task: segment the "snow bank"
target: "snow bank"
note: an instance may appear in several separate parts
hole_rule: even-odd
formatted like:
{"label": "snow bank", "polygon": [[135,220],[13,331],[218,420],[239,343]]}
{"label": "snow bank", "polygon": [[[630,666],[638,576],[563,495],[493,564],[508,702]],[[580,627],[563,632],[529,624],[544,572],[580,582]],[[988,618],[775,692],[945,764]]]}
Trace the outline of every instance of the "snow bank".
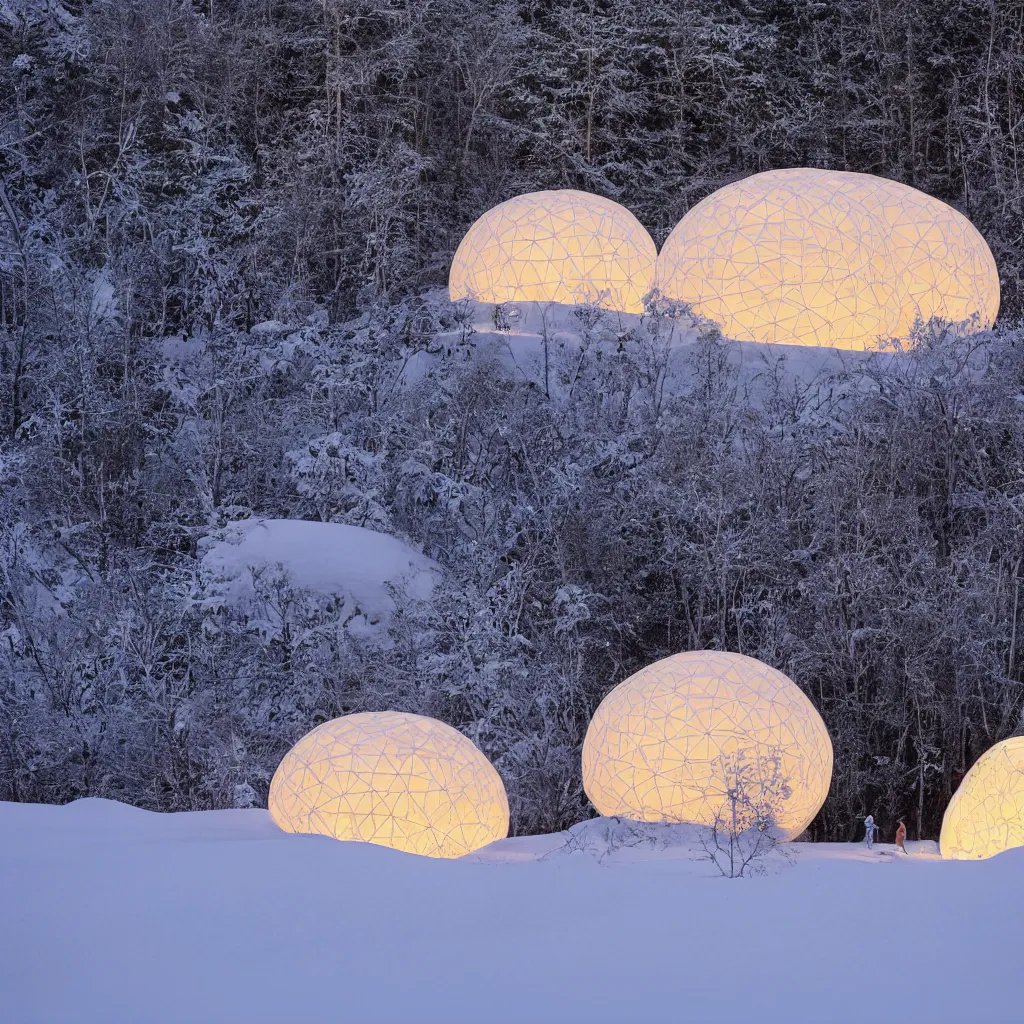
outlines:
{"label": "snow bank", "polygon": [[283,568],[292,584],[323,595],[340,597],[344,603],[340,615],[351,627],[376,625],[384,622],[395,607],[392,589],[402,592],[415,600],[429,600],[440,571],[436,563],[392,536],[351,525],[293,520],[246,519],[232,523],[215,537],[203,539],[202,569],[218,582],[212,588],[214,602],[228,602],[245,609],[251,605],[254,595],[254,575]]}
{"label": "snow bank", "polygon": [[1024,849],[981,862],[944,862],[932,856],[895,857],[891,848],[792,845],[792,865],[759,879],[728,880],[708,874],[708,865],[667,857],[604,865],[588,854],[543,857],[557,836],[503,841],[535,850],[517,863],[506,858],[436,861],[365,845],[279,833],[259,810],[157,815],[102,801],[82,801],[65,808],[0,803],[0,984],[4,1018],[24,1024],[196,1021],[521,1022],[683,1021],[842,1022],[871,1018],[944,1021],[1011,1020],[1019,1017],[1018,962],[1024,928],[1021,912]]}

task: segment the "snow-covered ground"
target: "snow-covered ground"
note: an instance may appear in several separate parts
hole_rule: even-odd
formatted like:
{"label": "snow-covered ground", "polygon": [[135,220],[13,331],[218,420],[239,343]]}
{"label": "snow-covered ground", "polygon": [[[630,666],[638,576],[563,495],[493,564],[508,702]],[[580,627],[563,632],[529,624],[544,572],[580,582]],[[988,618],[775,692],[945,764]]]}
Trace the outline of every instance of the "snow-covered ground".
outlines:
{"label": "snow-covered ground", "polygon": [[910,844],[912,857],[896,856],[890,847],[792,844],[761,878],[726,880],[692,850],[621,849],[604,858],[564,835],[506,840],[462,861],[436,861],[366,845],[280,833],[261,809],[160,815],[105,801],[83,800],[62,808],[0,803],[0,1019],[17,1024],[33,1022],[388,1022],[678,1022],[1009,1021],[1022,1019],[1019,963],[1024,941],[1024,848],[981,862],[941,861],[932,844]]}

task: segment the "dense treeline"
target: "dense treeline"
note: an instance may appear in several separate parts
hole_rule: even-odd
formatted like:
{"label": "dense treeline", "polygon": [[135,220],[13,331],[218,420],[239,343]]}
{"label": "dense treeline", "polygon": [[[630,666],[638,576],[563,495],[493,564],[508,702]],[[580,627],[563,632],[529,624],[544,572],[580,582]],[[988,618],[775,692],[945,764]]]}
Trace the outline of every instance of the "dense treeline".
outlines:
{"label": "dense treeline", "polygon": [[[103,794],[167,809],[258,802],[283,749],[313,722],[347,710],[395,706],[437,715],[471,734],[503,770],[518,831],[562,827],[586,815],[577,755],[589,714],[611,685],[642,664],[682,647],[719,646],[755,655],[791,673],[822,708],[837,747],[836,783],[814,834],[848,839],[855,814],[908,815],[912,831],[934,836],[948,795],[982,749],[1021,727],[1020,589],[1024,539],[1024,340],[1012,329],[963,341],[934,330],[912,355],[800,386],[782,371],[746,395],[713,335],[688,351],[694,368],[683,391],[666,396],[657,318],[624,345],[604,318],[585,319],[572,388],[544,391],[452,343],[459,313],[423,292],[441,281],[463,229],[489,205],[529,188],[576,186],[620,199],[661,239],[689,206],[726,180],[769,167],[807,164],[873,172],[906,181],[963,209],[986,235],[1001,268],[1006,324],[1020,313],[1023,10],[1017,3],[754,0],[549,3],[365,0],[93,0],[0,0],[0,797],[51,800]],[[268,583],[274,630],[213,604],[196,562],[198,541],[228,521],[254,514],[344,521],[404,535],[443,563],[446,580],[429,608],[409,602],[382,648],[335,628],[329,602]],[[433,360],[431,373],[412,382],[401,370],[412,354]],[[294,332],[249,331],[271,318]]]}
{"label": "dense treeline", "polygon": [[[5,217],[14,245],[63,245],[76,268],[107,266],[133,298],[133,316],[148,332],[216,324],[244,325],[282,306],[327,301],[336,316],[374,299],[442,281],[462,232],[486,207],[525,190],[570,186],[606,194],[625,203],[660,241],[693,203],[731,178],[774,167],[812,165],[871,172],[909,183],[962,209],[985,234],[1001,268],[1005,312],[1020,311],[1024,10],[1018,3],[989,0],[840,0],[640,0],[549,2],[502,0],[96,0],[85,4],[6,0],[2,6],[3,177],[13,208]],[[16,299],[8,294],[6,317],[15,317]]]}

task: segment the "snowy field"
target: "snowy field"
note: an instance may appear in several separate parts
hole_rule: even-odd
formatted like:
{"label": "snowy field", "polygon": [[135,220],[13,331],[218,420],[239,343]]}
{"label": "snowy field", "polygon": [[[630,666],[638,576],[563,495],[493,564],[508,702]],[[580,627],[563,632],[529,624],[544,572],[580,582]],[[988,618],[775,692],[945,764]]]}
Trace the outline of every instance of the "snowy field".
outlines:
{"label": "snowy field", "polygon": [[1010,1021],[1023,1019],[1019,956],[1024,945],[1024,848],[984,862],[942,862],[931,844],[910,844],[912,857],[897,856],[890,847],[792,844],[761,878],[726,880],[686,845],[662,851],[624,848],[603,856],[564,835],[506,840],[462,861],[434,861],[376,847],[281,834],[261,809],[159,815],[107,801],[85,800],[63,807],[0,803],[0,1018],[12,1024],[277,1021],[358,1022],[667,1022]]}

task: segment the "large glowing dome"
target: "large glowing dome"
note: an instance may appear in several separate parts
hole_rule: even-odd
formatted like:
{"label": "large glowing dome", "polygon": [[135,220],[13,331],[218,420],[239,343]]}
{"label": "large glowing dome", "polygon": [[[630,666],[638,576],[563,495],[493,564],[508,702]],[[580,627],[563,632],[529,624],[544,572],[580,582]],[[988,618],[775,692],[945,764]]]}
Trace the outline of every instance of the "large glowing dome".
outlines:
{"label": "large glowing dome", "polygon": [[652,289],[657,255],[656,247],[645,229],[627,209],[606,198],[572,189],[522,194],[495,207],[479,218],[471,227],[457,249],[450,272],[449,289],[452,302],[466,297],[490,304],[523,301],[594,304],[614,311],[643,313],[643,297]]}
{"label": "large glowing dome", "polygon": [[996,744],[983,754],[967,773],[950,802],[944,815],[940,837],[940,850],[944,858],[959,859],[985,859],[1011,848],[1024,846],[1024,737],[1015,737]]}
{"label": "large glowing dome", "polygon": [[725,186],[696,205],[669,234],[658,260],[657,284],[664,297],[693,304],[696,311],[720,324],[725,336],[743,341],[822,346],[860,350],[876,348],[880,338],[906,337],[917,316],[926,321],[933,316],[960,322],[977,315],[978,330],[991,327],[999,309],[999,281],[996,265],[987,244],[968,219],[944,203],[903,184],[866,174],[801,168],[761,173]]}
{"label": "large glowing dome", "polygon": [[752,658],[724,652],[700,651],[679,654],[652,664],[622,682],[605,697],[591,721],[583,746],[583,788],[599,812],[636,820],[712,825],[723,822],[728,812],[729,775],[738,762],[747,765],[746,780],[757,779],[764,765],[776,763],[777,800],[773,810],[776,826],[788,839],[800,834],[813,819],[827,796],[832,774],[833,750],[825,725],[808,698],[786,675]]}
{"label": "large glowing dome", "polygon": [[455,858],[508,835],[509,807],[501,778],[482,752],[468,739],[440,721],[411,714],[382,712],[354,714],[327,722],[300,739],[279,765],[271,783],[268,806],[274,822],[286,832],[323,834],[342,840],[358,840],[432,857]]}

